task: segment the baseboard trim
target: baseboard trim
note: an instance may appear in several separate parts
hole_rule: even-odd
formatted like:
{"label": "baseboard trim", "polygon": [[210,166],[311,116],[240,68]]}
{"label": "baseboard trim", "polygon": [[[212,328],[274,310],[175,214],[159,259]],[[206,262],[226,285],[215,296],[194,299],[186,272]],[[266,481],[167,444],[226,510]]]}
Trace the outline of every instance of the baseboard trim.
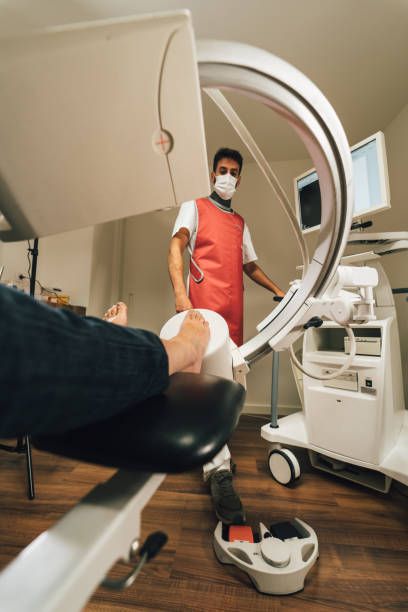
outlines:
{"label": "baseboard trim", "polygon": [[[270,415],[270,405],[265,404],[249,403],[245,403],[242,414],[245,414]],[[278,406],[278,414],[284,416],[291,414],[300,410],[302,406],[298,405],[286,405],[282,404]]]}

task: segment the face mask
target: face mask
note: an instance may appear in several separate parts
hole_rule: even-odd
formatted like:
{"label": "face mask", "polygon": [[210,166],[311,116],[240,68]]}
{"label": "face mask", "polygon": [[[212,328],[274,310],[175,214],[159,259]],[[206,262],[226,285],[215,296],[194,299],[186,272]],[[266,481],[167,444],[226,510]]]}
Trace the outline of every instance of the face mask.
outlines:
{"label": "face mask", "polygon": [[214,189],[217,194],[224,200],[230,200],[236,191],[236,187],[237,179],[229,174],[225,174],[223,175],[218,175],[215,180]]}

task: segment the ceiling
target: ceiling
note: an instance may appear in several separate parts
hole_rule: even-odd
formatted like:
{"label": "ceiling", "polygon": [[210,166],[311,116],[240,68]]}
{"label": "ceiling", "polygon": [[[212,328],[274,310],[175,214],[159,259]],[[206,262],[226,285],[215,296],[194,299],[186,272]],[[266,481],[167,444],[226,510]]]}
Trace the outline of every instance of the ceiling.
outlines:
{"label": "ceiling", "polygon": [[[2,3],[3,28],[18,17],[36,26],[76,21],[186,8],[191,10],[196,37],[239,41],[265,49],[291,63],[307,75],[323,92],[333,105],[343,124],[350,143],[354,144],[378,130],[383,130],[408,102],[408,0],[145,0],[73,0],[69,1],[41,0],[10,0]],[[285,122],[269,110],[241,97],[229,95],[230,100],[270,161],[298,159],[307,156],[303,145]],[[203,100],[208,149],[210,155],[220,146],[240,147],[241,144],[226,121],[209,100]]]}

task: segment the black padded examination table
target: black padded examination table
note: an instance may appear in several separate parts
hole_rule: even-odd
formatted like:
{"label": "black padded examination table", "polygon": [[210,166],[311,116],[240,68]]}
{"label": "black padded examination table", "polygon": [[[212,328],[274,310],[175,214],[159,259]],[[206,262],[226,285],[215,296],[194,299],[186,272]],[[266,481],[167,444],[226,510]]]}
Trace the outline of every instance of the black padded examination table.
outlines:
{"label": "black padded examination table", "polygon": [[178,373],[171,376],[169,387],[165,392],[133,406],[112,418],[61,434],[32,436],[32,444],[39,449],[67,457],[101,465],[129,470],[138,470],[165,473],[183,472],[204,464],[211,460],[229,439],[237,423],[244,402],[245,390],[240,384],[213,376],[189,373]]}

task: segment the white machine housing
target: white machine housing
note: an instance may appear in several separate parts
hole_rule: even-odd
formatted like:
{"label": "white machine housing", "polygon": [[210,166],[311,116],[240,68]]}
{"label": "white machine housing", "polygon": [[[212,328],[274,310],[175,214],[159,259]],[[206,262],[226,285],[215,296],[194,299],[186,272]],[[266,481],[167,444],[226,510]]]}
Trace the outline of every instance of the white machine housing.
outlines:
{"label": "white machine housing", "polygon": [[[408,486],[408,413],[404,404],[401,356],[396,311],[391,287],[384,269],[379,260],[385,255],[408,250],[408,232],[369,233],[358,232],[350,234],[349,245],[372,245],[372,250],[343,257],[342,264],[369,264],[378,274],[378,284],[373,291],[375,320],[351,325],[356,337],[356,354],[350,367],[339,376],[331,380],[318,381],[293,368],[304,410],[278,420],[278,428],[274,429],[267,425],[262,427],[261,436],[269,442],[271,451],[285,444],[307,448],[314,467],[383,492],[388,492],[393,478]],[[303,341],[303,364],[306,370],[319,376],[334,373],[349,359],[349,344],[343,329],[333,321],[326,321],[320,329],[307,329]]]}
{"label": "white machine housing", "polygon": [[[377,340],[380,347],[380,355],[363,355],[364,343],[360,343],[350,368],[337,379],[319,381],[304,375],[303,386],[306,426],[309,443],[323,452],[330,451],[342,456],[343,460],[356,460],[379,465],[393,447],[401,430],[403,419],[402,376],[397,321],[390,317],[386,319],[353,327],[354,333]],[[318,329],[309,329],[305,334],[303,345],[303,364],[306,370],[325,375],[335,370],[347,359],[344,330],[334,323],[328,322]]]}
{"label": "white machine housing", "polygon": [[[205,318],[208,321],[210,329],[210,339],[205,352],[202,363],[201,373],[206,374],[215,375],[232,380],[233,378],[233,368],[232,349],[235,344],[230,341],[228,326],[223,317],[217,313],[213,311],[205,309],[197,309]],[[171,339],[179,333],[181,325],[186,315],[186,312],[180,312],[169,319],[162,328],[159,335],[162,339],[167,340]]]}
{"label": "white machine housing", "polygon": [[210,189],[194,35],[189,12],[182,10],[170,13],[136,16],[55,27],[41,31],[0,37],[0,142],[0,240],[12,241],[54,234],[176,205],[190,199],[207,196]]}

